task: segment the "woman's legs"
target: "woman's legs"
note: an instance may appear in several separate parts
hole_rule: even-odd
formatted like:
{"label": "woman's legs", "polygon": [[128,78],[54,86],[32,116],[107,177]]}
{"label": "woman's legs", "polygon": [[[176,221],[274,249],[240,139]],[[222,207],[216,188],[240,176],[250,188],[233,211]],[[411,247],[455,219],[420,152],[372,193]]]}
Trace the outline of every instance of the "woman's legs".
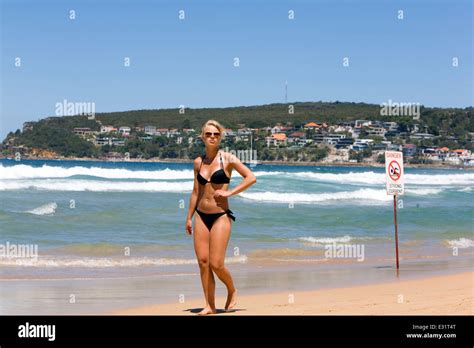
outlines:
{"label": "woman's legs", "polygon": [[198,314],[206,314],[215,313],[215,282],[213,273],[210,267],[210,236],[209,231],[199,215],[197,213],[194,222],[194,247],[200,270],[201,280],[206,303],[205,308]]}
{"label": "woman's legs", "polygon": [[234,286],[232,277],[229,271],[225,266],[224,263],[226,251],[230,237],[231,231],[231,220],[227,215],[223,215],[216,220],[210,232],[210,248],[209,259],[211,268],[225,285],[228,291],[228,295],[225,310],[232,308],[236,303],[236,290]]}

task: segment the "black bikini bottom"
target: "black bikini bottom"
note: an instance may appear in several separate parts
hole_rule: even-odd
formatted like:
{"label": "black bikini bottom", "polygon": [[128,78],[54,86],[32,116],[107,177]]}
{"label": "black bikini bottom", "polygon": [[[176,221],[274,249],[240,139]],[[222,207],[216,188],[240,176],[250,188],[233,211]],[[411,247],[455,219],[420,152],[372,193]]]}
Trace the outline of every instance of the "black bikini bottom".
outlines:
{"label": "black bikini bottom", "polygon": [[235,218],[232,211],[228,209],[224,212],[214,213],[205,213],[200,211],[196,208],[195,210],[199,215],[204,223],[207,227],[209,231],[210,231],[214,223],[217,219],[223,215],[227,214],[234,222]]}

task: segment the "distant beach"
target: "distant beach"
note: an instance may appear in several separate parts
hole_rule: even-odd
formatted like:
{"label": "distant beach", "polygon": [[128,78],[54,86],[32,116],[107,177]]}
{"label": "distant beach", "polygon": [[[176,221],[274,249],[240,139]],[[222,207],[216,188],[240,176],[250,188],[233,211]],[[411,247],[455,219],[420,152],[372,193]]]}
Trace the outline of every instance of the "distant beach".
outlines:
{"label": "distant beach", "polygon": [[[139,159],[135,158],[127,160],[125,159],[109,159],[85,157],[71,157],[67,158],[59,157],[52,158],[26,157],[22,160],[37,161],[74,161],[97,162],[113,162],[158,163],[192,163],[194,159],[182,159],[178,158],[168,159],[159,158],[143,159]],[[361,163],[345,161],[341,162],[336,162],[320,161],[316,162],[312,161],[275,161],[257,160],[258,165],[259,164],[290,166],[302,166],[343,167],[367,167],[382,168],[386,165],[384,163],[370,162],[365,162]],[[440,162],[442,163],[435,162],[428,164],[412,164],[406,163],[405,167],[410,168],[457,169],[474,170],[474,166],[462,165],[455,165],[451,163]],[[5,160],[16,161],[12,158],[8,158],[0,155],[0,160]]]}

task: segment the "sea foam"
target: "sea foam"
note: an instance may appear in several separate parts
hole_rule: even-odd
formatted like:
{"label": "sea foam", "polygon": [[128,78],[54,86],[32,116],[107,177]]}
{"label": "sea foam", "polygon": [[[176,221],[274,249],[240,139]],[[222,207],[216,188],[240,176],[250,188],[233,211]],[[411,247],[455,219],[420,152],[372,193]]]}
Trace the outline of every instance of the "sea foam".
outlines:
{"label": "sea foam", "polygon": [[[286,192],[272,192],[268,191],[264,192],[245,192],[240,194],[241,197],[254,201],[267,202],[290,203],[290,202],[307,204],[314,203],[318,203],[334,201],[358,201],[361,203],[370,203],[368,202],[381,203],[388,202],[393,200],[392,196],[387,195],[385,190],[369,189],[358,189],[360,190],[319,193],[308,193]],[[441,189],[416,189],[414,190],[407,190],[407,194],[416,195],[431,195],[441,193]]]}
{"label": "sea foam", "polygon": [[[193,180],[193,169],[188,169],[175,170],[167,168],[158,170],[134,170],[119,168],[109,168],[76,166],[67,168],[58,166],[45,165],[38,167],[22,164],[7,166],[0,164],[0,180],[5,179],[26,179],[49,178],[69,178],[75,176],[87,176],[108,179],[180,180],[184,179]],[[292,178],[315,181],[357,184],[385,184],[385,174],[372,171],[341,173],[318,173],[310,171],[302,171],[298,172],[286,171],[275,171],[255,170],[254,174],[258,177],[286,176]],[[405,174],[405,184],[428,185],[474,185],[474,173],[464,173],[462,174]]]}
{"label": "sea foam", "polygon": [[[197,259],[163,258],[135,257],[111,258],[55,258],[47,256],[40,256],[36,259],[30,258],[0,258],[0,266],[17,266],[24,267],[53,268],[68,267],[91,268],[129,267],[154,266],[164,266],[187,265],[197,264]],[[242,255],[224,259],[226,263],[247,263],[247,255]]]}
{"label": "sea foam", "polygon": [[55,202],[51,202],[40,206],[34,209],[26,211],[28,213],[36,215],[49,215],[54,214],[57,208],[57,204]]}
{"label": "sea foam", "polygon": [[447,241],[448,245],[453,248],[455,247],[460,248],[465,248],[474,247],[474,240],[473,240],[466,238],[458,238],[460,239],[448,240]]}

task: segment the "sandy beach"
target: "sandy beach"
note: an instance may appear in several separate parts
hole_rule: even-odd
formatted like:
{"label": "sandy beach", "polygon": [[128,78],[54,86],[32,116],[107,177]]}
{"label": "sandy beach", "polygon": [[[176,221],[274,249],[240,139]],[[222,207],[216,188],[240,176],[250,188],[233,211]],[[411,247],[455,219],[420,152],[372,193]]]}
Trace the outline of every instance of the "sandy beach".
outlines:
{"label": "sandy beach", "polygon": [[[240,294],[237,305],[232,312],[225,313],[222,309],[226,299],[222,297],[217,297],[218,315],[426,315],[474,315],[474,272],[458,273],[460,274],[437,276],[428,278],[408,280],[397,279],[385,283],[351,287],[287,293],[280,292],[261,295],[244,295]],[[152,305],[110,313],[121,315],[193,315],[202,308],[203,300],[198,299],[178,303]]]}

